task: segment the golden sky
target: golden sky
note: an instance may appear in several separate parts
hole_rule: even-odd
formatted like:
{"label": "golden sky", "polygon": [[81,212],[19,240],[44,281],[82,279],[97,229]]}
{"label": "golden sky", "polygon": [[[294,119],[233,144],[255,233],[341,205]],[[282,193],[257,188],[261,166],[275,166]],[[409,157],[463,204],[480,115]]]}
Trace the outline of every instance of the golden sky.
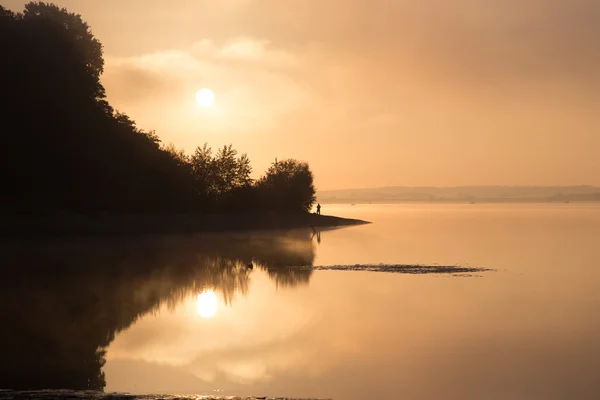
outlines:
{"label": "golden sky", "polygon": [[[443,186],[489,184],[541,185],[600,184],[600,3],[596,0],[412,0],[179,0],[170,2],[150,0],[64,0],[54,2],[82,15],[104,45],[106,65],[103,80],[111,105],[132,117],[143,130],[155,129],[165,143],[173,143],[189,152],[206,141],[215,148],[230,143],[250,156],[257,174],[261,173],[275,157],[308,160],[315,174],[318,190],[393,185],[422,185]],[[195,102],[195,93],[204,86],[212,89],[217,97],[214,108],[201,109]],[[20,11],[26,0],[3,0],[6,7]]]}

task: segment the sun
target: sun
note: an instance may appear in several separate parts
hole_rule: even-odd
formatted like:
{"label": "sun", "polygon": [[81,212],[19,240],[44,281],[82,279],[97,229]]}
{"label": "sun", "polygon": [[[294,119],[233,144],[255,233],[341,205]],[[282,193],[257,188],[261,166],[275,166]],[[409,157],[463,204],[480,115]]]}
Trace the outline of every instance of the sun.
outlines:
{"label": "sun", "polygon": [[217,296],[213,290],[206,290],[198,295],[197,300],[197,311],[200,316],[204,318],[210,318],[214,316],[216,312],[217,306]]}
{"label": "sun", "polygon": [[211,90],[207,88],[201,88],[196,94],[196,101],[198,105],[204,108],[209,108],[213,106],[215,102],[215,96],[212,90]]}

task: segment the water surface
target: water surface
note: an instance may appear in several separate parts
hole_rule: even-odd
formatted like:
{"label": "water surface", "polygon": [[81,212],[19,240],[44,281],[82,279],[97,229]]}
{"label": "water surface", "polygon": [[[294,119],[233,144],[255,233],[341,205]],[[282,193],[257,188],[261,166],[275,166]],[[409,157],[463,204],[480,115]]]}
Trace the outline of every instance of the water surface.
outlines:
{"label": "water surface", "polygon": [[[56,371],[46,379],[62,379],[66,388],[92,377],[105,392],[198,394],[218,396],[286,396],[299,398],[464,399],[594,399],[600,397],[600,211],[599,205],[562,204],[558,205],[435,205],[325,205],[323,213],[370,220],[374,224],[314,233],[310,230],[213,237],[161,238],[128,243],[49,245],[43,251],[18,253],[11,262],[45,271],[56,267],[72,271],[72,279],[50,283],[46,273],[42,283],[15,277],[7,291],[20,300],[9,315],[21,315],[16,342],[27,340],[39,355],[38,361]],[[32,297],[20,293],[18,283],[31,289]],[[12,364],[19,359],[6,344]],[[40,379],[32,369],[28,378]],[[38,375],[49,375],[40,365]],[[253,259],[253,270],[246,268]]]}

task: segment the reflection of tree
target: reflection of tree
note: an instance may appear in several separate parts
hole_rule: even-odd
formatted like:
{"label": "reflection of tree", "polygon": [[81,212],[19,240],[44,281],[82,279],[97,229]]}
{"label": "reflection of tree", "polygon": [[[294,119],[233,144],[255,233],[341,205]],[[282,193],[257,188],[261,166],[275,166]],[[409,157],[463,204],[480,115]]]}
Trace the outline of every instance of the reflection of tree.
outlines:
{"label": "reflection of tree", "polygon": [[294,287],[299,285],[308,284],[313,271],[308,268],[298,268],[312,266],[314,257],[314,251],[312,242],[308,233],[303,231],[299,231],[294,234],[281,234],[277,236],[276,241],[279,248],[285,249],[285,257],[281,257],[277,254],[268,252],[269,246],[265,244],[257,247],[262,250],[253,257],[258,267],[266,271],[269,277],[276,283],[277,287]]}
{"label": "reflection of tree", "polygon": [[0,316],[4,326],[4,339],[1,344],[0,387],[16,389],[64,388],[102,390],[106,383],[101,369],[105,361],[105,349],[120,331],[127,328],[144,314],[156,310],[163,304],[173,306],[186,296],[206,288],[212,288],[229,304],[237,294],[245,294],[248,288],[250,272],[245,265],[252,259],[265,268],[276,282],[290,286],[308,282],[311,273],[298,275],[284,265],[312,265],[315,254],[306,232],[295,233],[247,234],[195,237],[176,237],[110,242],[67,242],[0,249],[3,278],[0,282]]}
{"label": "reflection of tree", "polygon": [[304,284],[308,284],[309,281],[312,274],[312,270],[308,268],[301,269],[292,267],[284,266],[275,267],[263,266],[270,278],[276,283],[277,287],[293,287]]}

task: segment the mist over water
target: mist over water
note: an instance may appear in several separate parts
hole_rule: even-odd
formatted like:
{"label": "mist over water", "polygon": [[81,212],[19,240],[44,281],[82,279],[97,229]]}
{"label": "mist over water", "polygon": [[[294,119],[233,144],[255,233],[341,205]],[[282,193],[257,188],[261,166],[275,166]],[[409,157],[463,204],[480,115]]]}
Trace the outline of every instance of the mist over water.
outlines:
{"label": "mist over water", "polygon": [[2,247],[3,280],[0,284],[0,312],[11,328],[6,331],[0,368],[0,389],[88,389],[142,395],[276,396],[345,399],[441,398],[597,398],[599,394],[600,336],[598,283],[600,279],[600,206],[591,204],[529,205],[496,204],[339,206],[327,204],[323,213],[370,220],[373,224],[341,229],[314,231],[310,229],[236,234],[150,237],[135,239],[60,241]]}

